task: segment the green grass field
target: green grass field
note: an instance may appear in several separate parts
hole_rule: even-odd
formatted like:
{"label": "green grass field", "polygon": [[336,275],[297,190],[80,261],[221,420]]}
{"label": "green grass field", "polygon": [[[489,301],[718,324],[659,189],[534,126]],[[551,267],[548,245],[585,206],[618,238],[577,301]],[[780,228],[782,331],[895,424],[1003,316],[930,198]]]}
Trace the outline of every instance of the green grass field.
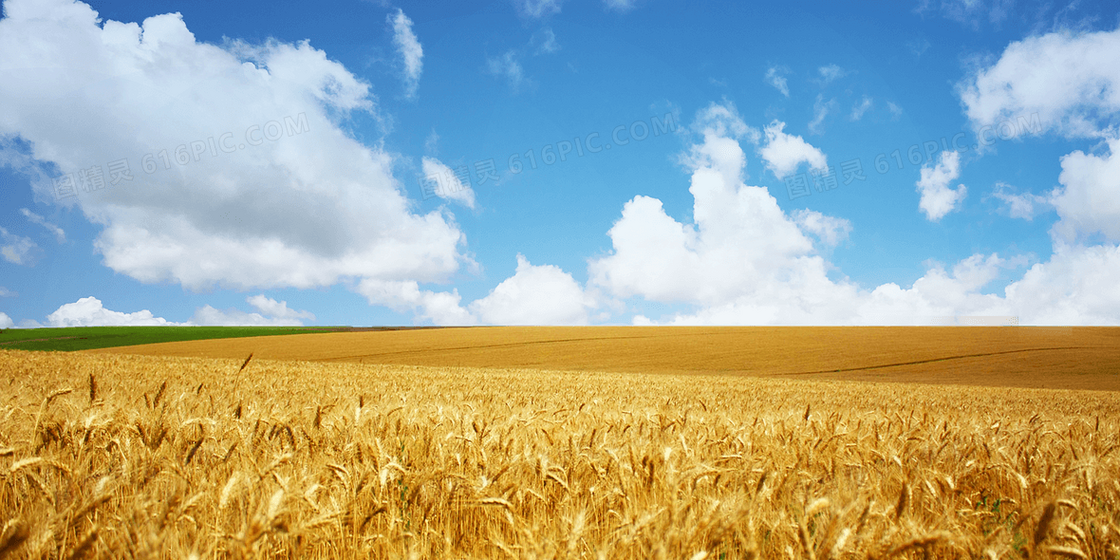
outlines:
{"label": "green grass field", "polygon": [[18,329],[7,329],[0,331],[0,349],[13,349],[47,351],[70,351],[164,342],[293,334],[350,330],[346,327],[210,327],[157,326],[153,327],[85,327]]}

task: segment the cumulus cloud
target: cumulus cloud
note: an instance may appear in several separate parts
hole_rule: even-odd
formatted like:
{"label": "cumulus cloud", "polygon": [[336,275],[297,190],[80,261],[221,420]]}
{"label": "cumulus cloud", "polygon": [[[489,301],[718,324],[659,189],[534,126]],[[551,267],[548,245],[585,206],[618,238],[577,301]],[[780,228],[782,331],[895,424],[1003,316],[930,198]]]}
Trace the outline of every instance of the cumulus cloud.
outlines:
{"label": "cumulus cloud", "polygon": [[261,314],[275,319],[296,321],[301,320],[315,321],[315,315],[309,311],[289,309],[286,301],[277,301],[262,294],[250,297],[245,300]]}
{"label": "cumulus cloud", "polygon": [[560,12],[563,0],[514,0],[514,4],[519,14],[523,17],[534,19],[540,19]]}
{"label": "cumulus cloud", "polygon": [[29,221],[45,228],[54,235],[58,243],[64,243],[66,239],[65,232],[61,228],[35,213],[26,208],[21,208],[20,211]]}
{"label": "cumulus cloud", "polygon": [[419,321],[428,321],[441,326],[453,326],[483,324],[508,325],[583,325],[589,322],[589,313],[597,308],[596,298],[586,292],[570,274],[553,265],[532,265],[523,255],[518,255],[516,273],[500,283],[486,296],[465,305],[457,291],[441,292],[421,289],[415,282],[382,282],[367,280],[362,282],[357,290],[373,304],[386,306],[399,312],[412,312]]}
{"label": "cumulus cloud", "polygon": [[[620,218],[609,231],[612,252],[589,262],[589,285],[612,297],[694,306],[692,310],[660,318],[634,316],[634,324],[729,325],[920,325],[953,324],[961,317],[1019,317],[1021,324],[1115,324],[1120,314],[1120,293],[1110,287],[1120,273],[1120,248],[1113,245],[1087,246],[1058,243],[1049,261],[1036,263],[1000,291],[987,289],[1010,270],[1021,269],[1028,261],[1022,257],[1002,257],[997,254],[975,254],[949,266],[931,261],[922,277],[908,287],[890,283],[866,289],[846,279],[814,249],[810,234],[826,245],[842,241],[852,227],[849,221],[804,209],[786,215],[765,188],[746,185],[741,179],[746,160],[737,140],[714,132],[740,129],[734,111],[704,110],[705,121],[721,114],[728,122],[721,127],[710,122],[700,128],[709,132],[681,158],[692,167],[693,223],[678,221],[668,215],[658,199],[638,195],[625,204]],[[955,176],[956,162],[944,154],[937,174]]]}
{"label": "cumulus cloud", "polygon": [[16,297],[18,294],[0,285],[0,297]]}
{"label": "cumulus cloud", "polygon": [[957,87],[967,116],[977,130],[987,127],[1010,126],[1015,135],[1027,132],[1035,133],[1051,130],[1070,137],[1094,137],[1120,123],[1117,118],[1120,113],[1120,28],[1112,31],[1077,33],[1062,31],[1027,38],[1010,44],[993,65],[980,67]]}
{"label": "cumulus cloud", "polygon": [[429,321],[438,326],[458,326],[475,324],[476,320],[461,304],[461,297],[455,289],[450,292],[440,292],[421,289],[416,281],[384,281],[372,279],[365,279],[358,285],[357,292],[364,296],[372,304],[385,306],[398,312],[412,312],[418,322]]}
{"label": "cumulus cloud", "polygon": [[197,309],[190,319],[188,324],[199,326],[298,326],[302,324],[298,322],[294,323],[282,320],[276,321],[263,316],[258,313],[250,313],[234,308],[220,310],[209,305]]}
{"label": "cumulus cloud", "polygon": [[1120,241],[1120,139],[1112,138],[1107,141],[1109,153],[1102,156],[1087,154],[1079,150],[1061,157],[1060,187],[1053,192],[1051,201],[1060,218],[1053,231],[1067,241],[1099,233],[1113,241]]}
{"label": "cumulus cloud", "polygon": [[722,303],[705,307],[692,314],[678,314],[661,323],[680,325],[725,325],[748,324],[803,325],[933,325],[946,324],[946,318],[961,316],[1012,316],[1013,306],[997,296],[980,294],[979,290],[995,278],[1004,261],[997,256],[975,255],[957,264],[949,272],[939,266],[932,267],[908,289],[889,282],[868,292],[846,282],[833,282],[826,278],[824,267],[806,267],[798,271],[802,275],[759,286],[755,291]]}
{"label": "cumulus cloud", "polygon": [[959,177],[960,167],[959,153],[955,151],[945,151],[940,154],[937,166],[931,167],[927,164],[922,167],[919,180],[916,184],[920,196],[919,207],[929,221],[937,221],[952,211],[958,209],[967,192],[965,185],[959,184],[956,189],[950,188],[950,183]]}
{"label": "cumulus cloud", "polygon": [[515,50],[510,50],[500,56],[487,58],[487,68],[490,74],[500,77],[505,78],[515,92],[519,90],[526,81],[518,52]]}
{"label": "cumulus cloud", "polygon": [[835,246],[847,238],[852,229],[851,223],[847,219],[829,216],[813,210],[805,209],[798,209],[791,213],[791,217],[803,231],[816,237],[827,246]]}
{"label": "cumulus cloud", "polygon": [[[590,283],[622,298],[637,296],[653,301],[710,304],[730,299],[749,291],[776,275],[782,275],[787,264],[802,258],[811,260],[812,243],[792,220],[785,216],[766,189],[743,184],[745,155],[737,141],[713,131],[738,129],[733,110],[722,112],[728,123],[722,126],[708,126],[703,141],[693,146],[687,159],[692,171],[691,192],[694,198],[692,224],[681,223],[667,215],[660,200],[638,195],[624,205],[621,217],[608,232],[614,249],[611,254],[591,261],[589,266]],[[705,119],[721,112],[706,110]]]}
{"label": "cumulus cloud", "polygon": [[[1060,187],[1052,192],[1047,202],[1053,205],[1060,218],[1051,231],[1065,244],[1099,234],[1112,241],[1120,240],[1120,160],[1116,155],[1120,145],[1116,131],[1120,123],[1120,28],[1110,31],[1084,32],[1060,31],[1027,38],[1010,44],[995,63],[980,67],[957,87],[966,113],[975,128],[989,127],[1001,138],[1052,131],[1070,138],[1091,138],[1104,140],[1109,153],[1099,155],[1078,150],[1061,157]],[[1010,204],[1012,212],[1022,215],[1042,203],[1034,198],[996,196]]]}
{"label": "cumulus cloud", "polygon": [[11,233],[0,225],[0,255],[7,261],[14,264],[19,265],[33,266],[35,262],[35,251],[38,247],[36,243],[29,238]]}
{"label": "cumulus cloud", "polygon": [[804,141],[802,137],[784,133],[785,123],[775,120],[764,128],[766,144],[757,151],[768,167],[780,180],[792,174],[801,163],[807,163],[811,168],[822,171],[827,169],[827,158],[820,150]]}
{"label": "cumulus cloud", "polygon": [[422,157],[422,171],[428,185],[435,190],[430,194],[460,203],[469,208],[475,208],[475,193],[469,185],[464,185],[458,177],[449,167],[433,157]]}
{"label": "cumulus cloud", "polygon": [[596,307],[594,299],[588,295],[573,277],[558,267],[551,265],[534,266],[526,258],[518,254],[516,273],[498,285],[485,297],[471,303],[470,310],[483,323],[499,325],[583,325],[588,323],[589,312]]}
{"label": "cumulus cloud", "polygon": [[130,313],[114,311],[105,308],[100,300],[95,297],[91,296],[79,299],[75,302],[61,305],[58,309],[47,316],[49,326],[56,327],[105,326],[163,326],[180,324],[170,322],[163,318],[154,316],[148,309]]}
{"label": "cumulus cloud", "polygon": [[303,320],[315,321],[315,315],[307,311],[289,309],[286,301],[278,301],[261,294],[247,298],[247,302],[258,311],[247,312],[234,308],[220,310],[208,305],[198,308],[192,316],[188,324],[204,326],[303,326]]}
{"label": "cumulus cloud", "polygon": [[1120,276],[1120,246],[1114,245],[1083,246],[1058,243],[1049,262],[1035,264],[1017,281],[1010,284],[1005,290],[1006,296],[1021,317],[1021,324],[1062,325],[1116,325],[1120,320],[1120,290],[1115,289],[1116,281]]}
{"label": "cumulus cloud", "polygon": [[1038,214],[1053,205],[1049,197],[1036,195],[1030,192],[1022,193],[1017,193],[1012,185],[998,181],[991,195],[1002,202],[1005,209],[1012,218],[1031,220]]}
{"label": "cumulus cloud", "polygon": [[790,96],[787,80],[784,75],[789,70],[782,67],[770,67],[766,72],[764,78],[767,83],[774,87],[786,97]]}
{"label": "cumulus cloud", "polygon": [[[444,280],[470,260],[458,251],[465,238],[443,210],[414,215],[399,181],[393,177],[394,157],[379,147],[369,148],[345,133],[339,122],[356,111],[376,114],[376,102],[368,85],[306,42],[290,44],[272,40],[256,46],[233,40],[220,46],[198,42],[177,13],[151,17],[138,24],[103,20],[87,4],[65,0],[12,0],[5,3],[0,36],[0,136],[22,137],[43,169],[54,163],[62,174],[98,168],[105,173],[106,187],[67,199],[102,229],[94,244],[109,268],[145,283],[174,282],[194,291],[214,288],[323,287],[348,279],[435,282]],[[124,159],[132,179],[111,180],[111,163]],[[172,156],[169,165],[143,156],[165,149]],[[34,184],[40,195],[52,199],[50,179]]]}
{"label": "cumulus cloud", "polygon": [[[733,140],[745,138],[756,145],[761,140],[761,133],[755,128],[749,126],[745,123],[732,102],[725,100],[721,103],[711,102],[708,107],[699,111],[690,128],[691,130],[708,138],[726,137]],[[702,146],[694,146],[695,149],[702,149]]]}
{"label": "cumulus cloud", "polygon": [[14,326],[14,322],[6,313],[0,312],[0,329],[10,328]]}
{"label": "cumulus cloud", "polygon": [[394,31],[393,42],[404,66],[404,77],[407,97],[414,97],[418,87],[422,69],[423,49],[413,31],[413,22],[404,14],[402,10],[398,9],[395,14],[390,14],[387,19],[392,26]]}
{"label": "cumulus cloud", "polygon": [[171,322],[146,310],[129,313],[115,311],[105,308],[100,300],[93,296],[82,298],[75,302],[62,305],[54,312],[47,316],[48,325],[54,327],[97,326],[291,326],[301,326],[304,320],[314,321],[315,317],[311,312],[289,309],[286,302],[278,302],[263,295],[251,296],[247,300],[258,312],[248,313],[234,308],[219,310],[209,305],[197,309],[188,322],[181,323]]}
{"label": "cumulus cloud", "polygon": [[873,102],[871,98],[867,96],[863,96],[861,102],[855,105],[852,110],[849,118],[853,121],[859,121],[873,105]]}

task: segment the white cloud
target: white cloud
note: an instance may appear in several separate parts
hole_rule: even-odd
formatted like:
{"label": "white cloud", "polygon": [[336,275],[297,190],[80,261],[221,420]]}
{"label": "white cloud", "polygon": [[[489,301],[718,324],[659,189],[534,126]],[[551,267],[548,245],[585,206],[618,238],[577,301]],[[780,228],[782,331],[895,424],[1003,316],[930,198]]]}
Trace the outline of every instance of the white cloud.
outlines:
{"label": "white cloud", "polygon": [[156,317],[148,310],[143,310],[131,313],[117,312],[105,308],[100,300],[91,296],[79,299],[75,302],[61,305],[58,309],[47,316],[48,324],[53,327],[104,326],[163,326],[180,324],[170,322],[160,317]]}
{"label": "white cloud", "polygon": [[704,138],[705,142],[693,145],[687,153],[681,155],[680,162],[686,167],[695,169],[699,167],[712,166],[728,174],[723,180],[735,183],[740,176],[746,177],[745,169],[746,161],[736,140],[745,139],[757,145],[761,138],[761,133],[756,129],[745,124],[732,103],[725,100],[722,104],[712,103],[706,108],[699,111],[690,129]]}
{"label": "white cloud", "polygon": [[526,258],[518,254],[516,273],[498,285],[485,297],[471,303],[470,310],[483,323],[501,325],[583,325],[588,323],[588,313],[596,307],[594,299],[586,294],[581,286],[567,273],[553,265],[533,266]]}
{"label": "white cloud", "polygon": [[892,115],[892,118],[896,120],[903,114],[903,110],[900,106],[893,102],[888,102],[888,108]]}
{"label": "white cloud", "polygon": [[637,0],[603,0],[604,5],[607,9],[623,13],[630,11],[635,7]]}
{"label": "white cloud", "polygon": [[998,24],[1003,21],[1014,4],[1013,0],[942,0],[938,1],[922,0],[914,10],[919,13],[934,11],[940,12],[942,16],[968,26],[974,29],[978,29],[981,22],[985,20],[994,24]]}
{"label": "white cloud", "polygon": [[766,144],[757,150],[768,168],[772,171],[778,179],[782,179],[793,173],[802,162],[806,163],[814,169],[825,171],[827,167],[827,159],[823,152],[806,142],[801,137],[784,133],[785,123],[775,120],[764,128]]}
{"label": "white cloud", "polygon": [[425,151],[429,156],[437,156],[439,151],[439,143],[440,137],[433,127],[429,135],[426,137],[424,145]]}
{"label": "white cloud", "polygon": [[0,311],[0,329],[4,329],[13,327],[14,323],[12,319],[6,314]]}
{"label": "white cloud", "polygon": [[733,139],[747,138],[750,142],[757,144],[761,138],[761,133],[756,129],[745,124],[732,102],[725,100],[721,103],[713,102],[699,112],[690,128],[694,131],[705,136],[722,137]]}
{"label": "white cloud", "polygon": [[1088,33],[1055,32],[1010,43],[994,65],[980,68],[957,87],[967,115],[977,130],[986,127],[1006,127],[1008,136],[1052,130],[1070,137],[1100,136],[1101,132],[1117,125],[1120,112],[1120,29]]}
{"label": "white cloud", "polygon": [[396,47],[404,65],[404,75],[407,97],[415,97],[422,71],[423,49],[412,29],[414,23],[399,8],[396,13],[388,15],[388,20],[394,31],[393,42]]}
{"label": "white cloud", "polygon": [[823,124],[824,120],[830,111],[836,104],[835,98],[828,101],[824,101],[822,93],[818,95],[814,103],[814,118],[808,124],[808,128],[811,134],[818,135],[823,134]]}
{"label": "white cloud", "polygon": [[400,312],[412,312],[418,321],[429,321],[436,325],[449,326],[484,324],[515,325],[583,325],[589,322],[589,313],[597,307],[596,299],[584,291],[571,275],[552,265],[534,266],[519,254],[516,273],[499,284],[485,297],[464,306],[458,291],[440,292],[421,289],[416,282],[384,282],[372,280],[363,280],[357,289],[372,304],[383,305]]}
{"label": "white cloud", "polygon": [[827,84],[846,74],[846,72],[839,66],[835,64],[828,64],[830,65],[823,66],[818,69],[822,81]]}
{"label": "white cloud", "polygon": [[[652,301],[681,301],[700,304],[711,304],[731,299],[788,272],[789,264],[820,259],[809,255],[813,244],[792,220],[786,217],[765,188],[745,185],[743,179],[745,156],[738,142],[730,138],[709,132],[685,160],[692,167],[693,224],[680,223],[666,214],[660,200],[638,195],[624,206],[621,217],[608,233],[613,245],[612,254],[590,261],[589,268],[590,284],[601,287],[620,298],[639,296]],[[736,123],[730,122],[724,126],[707,126],[708,131],[736,129]],[[733,122],[734,111],[722,113]],[[705,117],[718,113],[706,109]]]}
{"label": "white cloud", "polygon": [[515,92],[519,90],[523,84],[527,81],[524,75],[523,69],[519,60],[519,53],[515,50],[510,50],[498,57],[487,58],[487,63],[488,71],[492,74],[499,77],[504,77],[509,83]]}
{"label": "white cloud", "polygon": [[1117,325],[1120,321],[1120,290],[1116,290],[1116,282],[1120,275],[1120,246],[1113,245],[1083,246],[1058,243],[1049,262],[1036,264],[1027,271],[1021,279],[1009,285],[1005,291],[1007,299],[1014,303],[1023,324],[1074,325]]}
{"label": "white cloud", "polygon": [[304,320],[315,321],[315,315],[311,312],[289,308],[286,301],[277,301],[262,294],[245,299],[257,312],[247,312],[234,308],[220,310],[210,305],[206,305],[196,310],[186,325],[209,326],[302,326]]}
{"label": "white cloud", "polygon": [[289,309],[284,301],[278,302],[261,294],[249,297],[246,301],[258,311],[256,312],[245,312],[235,308],[220,310],[208,305],[197,309],[187,324],[205,326],[303,326],[303,320],[315,321],[315,315],[306,311]]}
{"label": "white cloud", "polygon": [[16,297],[18,294],[0,285],[0,297]]}
{"label": "white cloud", "polygon": [[296,321],[303,320],[315,321],[315,315],[309,311],[289,309],[286,301],[277,301],[262,294],[250,297],[245,300],[261,314],[275,319]]}
{"label": "white cloud", "polygon": [[530,40],[529,47],[535,55],[546,54],[551,54],[560,50],[560,46],[556,39],[555,34],[551,28],[546,27],[533,34]]}
{"label": "white cloud", "polygon": [[765,74],[765,81],[780,91],[785,97],[789,97],[790,94],[787,81],[783,74],[787,73],[789,71],[782,67],[770,67]]}
{"label": "white cloud", "polygon": [[1078,150],[1061,157],[1062,171],[1059,176],[1059,182],[1062,186],[1053,192],[1051,200],[1061,220],[1054,226],[1054,231],[1066,241],[1100,232],[1109,240],[1120,241],[1120,138],[1108,139],[1109,153],[1103,156],[1088,154]]}
{"label": "white cloud", "polygon": [[258,313],[249,313],[233,308],[222,311],[209,305],[197,309],[190,319],[188,324],[198,326],[298,326],[302,323],[292,323],[287,321],[270,319]]}
{"label": "white cloud", "polygon": [[863,96],[861,102],[854,106],[850,115],[850,120],[855,121],[859,121],[873,105],[873,102],[871,98],[867,96]]}
{"label": "white cloud", "polygon": [[[1120,293],[1112,288],[1120,272],[1120,247],[1109,245],[1090,247],[1058,244],[1050,261],[1036,264],[1000,292],[983,293],[1007,271],[1024,266],[1026,258],[975,254],[948,267],[932,262],[922,277],[906,288],[890,282],[867,290],[845,279],[829,279],[833,266],[816,253],[806,234],[816,236],[825,244],[841,241],[851,227],[848,221],[802,209],[787,217],[764,188],[744,185],[741,172],[746,160],[737,141],[711,132],[737,129],[734,111],[704,111],[706,120],[719,113],[731,122],[721,127],[710,123],[702,128],[709,131],[683,160],[692,164],[693,223],[681,223],[668,216],[659,200],[637,195],[624,206],[621,217],[610,230],[612,252],[589,263],[589,285],[603,289],[606,296],[696,306],[692,311],[661,318],[633,317],[634,324],[916,325],[951,324],[961,317],[1019,317],[1021,324],[1115,324],[1120,322]],[[958,165],[951,156],[942,155],[940,176],[956,175]]]}
{"label": "white cloud", "polygon": [[959,208],[960,204],[966,196],[967,188],[961,183],[955,190],[948,186],[959,176],[960,168],[959,152],[953,151],[945,151],[940,154],[938,162],[936,166],[923,165],[920,174],[920,178],[916,185],[920,196],[919,207],[929,221],[937,221],[952,211]]}
{"label": "white cloud", "polygon": [[364,296],[372,304],[385,306],[399,312],[414,312],[417,321],[429,321],[438,326],[472,325],[476,323],[475,318],[460,305],[461,297],[456,290],[449,292],[436,292],[420,289],[418,283],[413,281],[385,281],[366,279],[359,284],[356,291]]}
{"label": "white cloud", "polygon": [[66,239],[64,230],[54,224],[49,222],[44,218],[26,208],[21,208],[20,212],[31,222],[42,226],[52,233],[55,237],[58,243],[64,243]]}
{"label": "white cloud", "polygon": [[835,246],[847,238],[852,228],[850,221],[843,218],[828,216],[816,211],[807,209],[799,209],[792,212],[791,217],[804,232],[814,235],[823,243],[828,246]]}
{"label": "white cloud", "polygon": [[469,185],[464,185],[450,168],[435,158],[422,157],[422,170],[426,179],[433,180],[436,187],[434,194],[442,198],[458,202],[469,208],[475,208],[475,193]]}
{"label": "white cloud", "polygon": [[991,195],[1002,201],[1006,210],[1012,218],[1031,220],[1037,215],[1052,205],[1050,198],[1029,193],[1016,193],[1014,186],[998,181]]}
{"label": "white cloud", "polygon": [[34,252],[38,247],[36,243],[29,238],[10,233],[0,225],[0,255],[7,261],[14,264],[21,265],[33,266],[35,261]]}
{"label": "white cloud", "polygon": [[[0,135],[17,135],[29,143],[36,161],[54,163],[63,174],[126,158],[134,180],[68,199],[102,230],[94,244],[108,268],[146,283],[176,282],[191,290],[225,287],[237,289],[329,286],[349,278],[391,281],[443,281],[470,259],[458,252],[464,238],[452,219],[441,211],[414,215],[400,183],[392,174],[395,158],[380,147],[369,148],[348,135],[338,123],[353,112],[377,113],[370,86],[306,42],[251,45],[235,41],[219,46],[197,42],[178,14],[156,15],[139,24],[103,20],[86,4],[60,0],[12,0],[4,4],[6,18],[0,20],[0,104]],[[142,155],[186,145],[182,166],[173,159],[169,170],[159,161],[151,174],[143,170]],[[52,198],[49,178],[34,185],[40,196]]]}
{"label": "white cloud", "polygon": [[513,0],[516,7],[520,15],[527,18],[538,19],[546,17],[560,12],[563,0]]}

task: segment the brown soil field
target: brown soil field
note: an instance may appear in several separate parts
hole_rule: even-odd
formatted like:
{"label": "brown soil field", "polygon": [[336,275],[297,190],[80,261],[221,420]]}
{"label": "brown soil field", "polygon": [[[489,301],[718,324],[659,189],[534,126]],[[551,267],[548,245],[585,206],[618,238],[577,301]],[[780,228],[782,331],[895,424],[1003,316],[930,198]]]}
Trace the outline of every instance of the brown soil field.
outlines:
{"label": "brown soil field", "polygon": [[96,353],[243,359],[251,353],[258,359],[456,367],[548,369],[552,370],[735,375],[1043,388],[1120,390],[1120,328],[1068,327],[476,327],[368,332],[345,332],[180,342],[91,350]]}

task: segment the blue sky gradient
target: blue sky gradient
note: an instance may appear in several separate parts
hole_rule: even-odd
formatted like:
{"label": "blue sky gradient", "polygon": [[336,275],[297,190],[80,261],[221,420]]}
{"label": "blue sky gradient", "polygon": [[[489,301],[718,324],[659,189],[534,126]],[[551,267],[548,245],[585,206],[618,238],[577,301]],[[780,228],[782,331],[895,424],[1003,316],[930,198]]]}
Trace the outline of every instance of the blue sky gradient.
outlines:
{"label": "blue sky gradient", "polygon": [[[0,327],[105,324],[1007,324],[1120,324],[1120,139],[1120,10],[1110,2],[933,1],[890,3],[673,3],[650,0],[387,3],[358,1],[314,4],[7,0],[0,32]],[[126,165],[132,178],[110,182],[110,164]]]}

